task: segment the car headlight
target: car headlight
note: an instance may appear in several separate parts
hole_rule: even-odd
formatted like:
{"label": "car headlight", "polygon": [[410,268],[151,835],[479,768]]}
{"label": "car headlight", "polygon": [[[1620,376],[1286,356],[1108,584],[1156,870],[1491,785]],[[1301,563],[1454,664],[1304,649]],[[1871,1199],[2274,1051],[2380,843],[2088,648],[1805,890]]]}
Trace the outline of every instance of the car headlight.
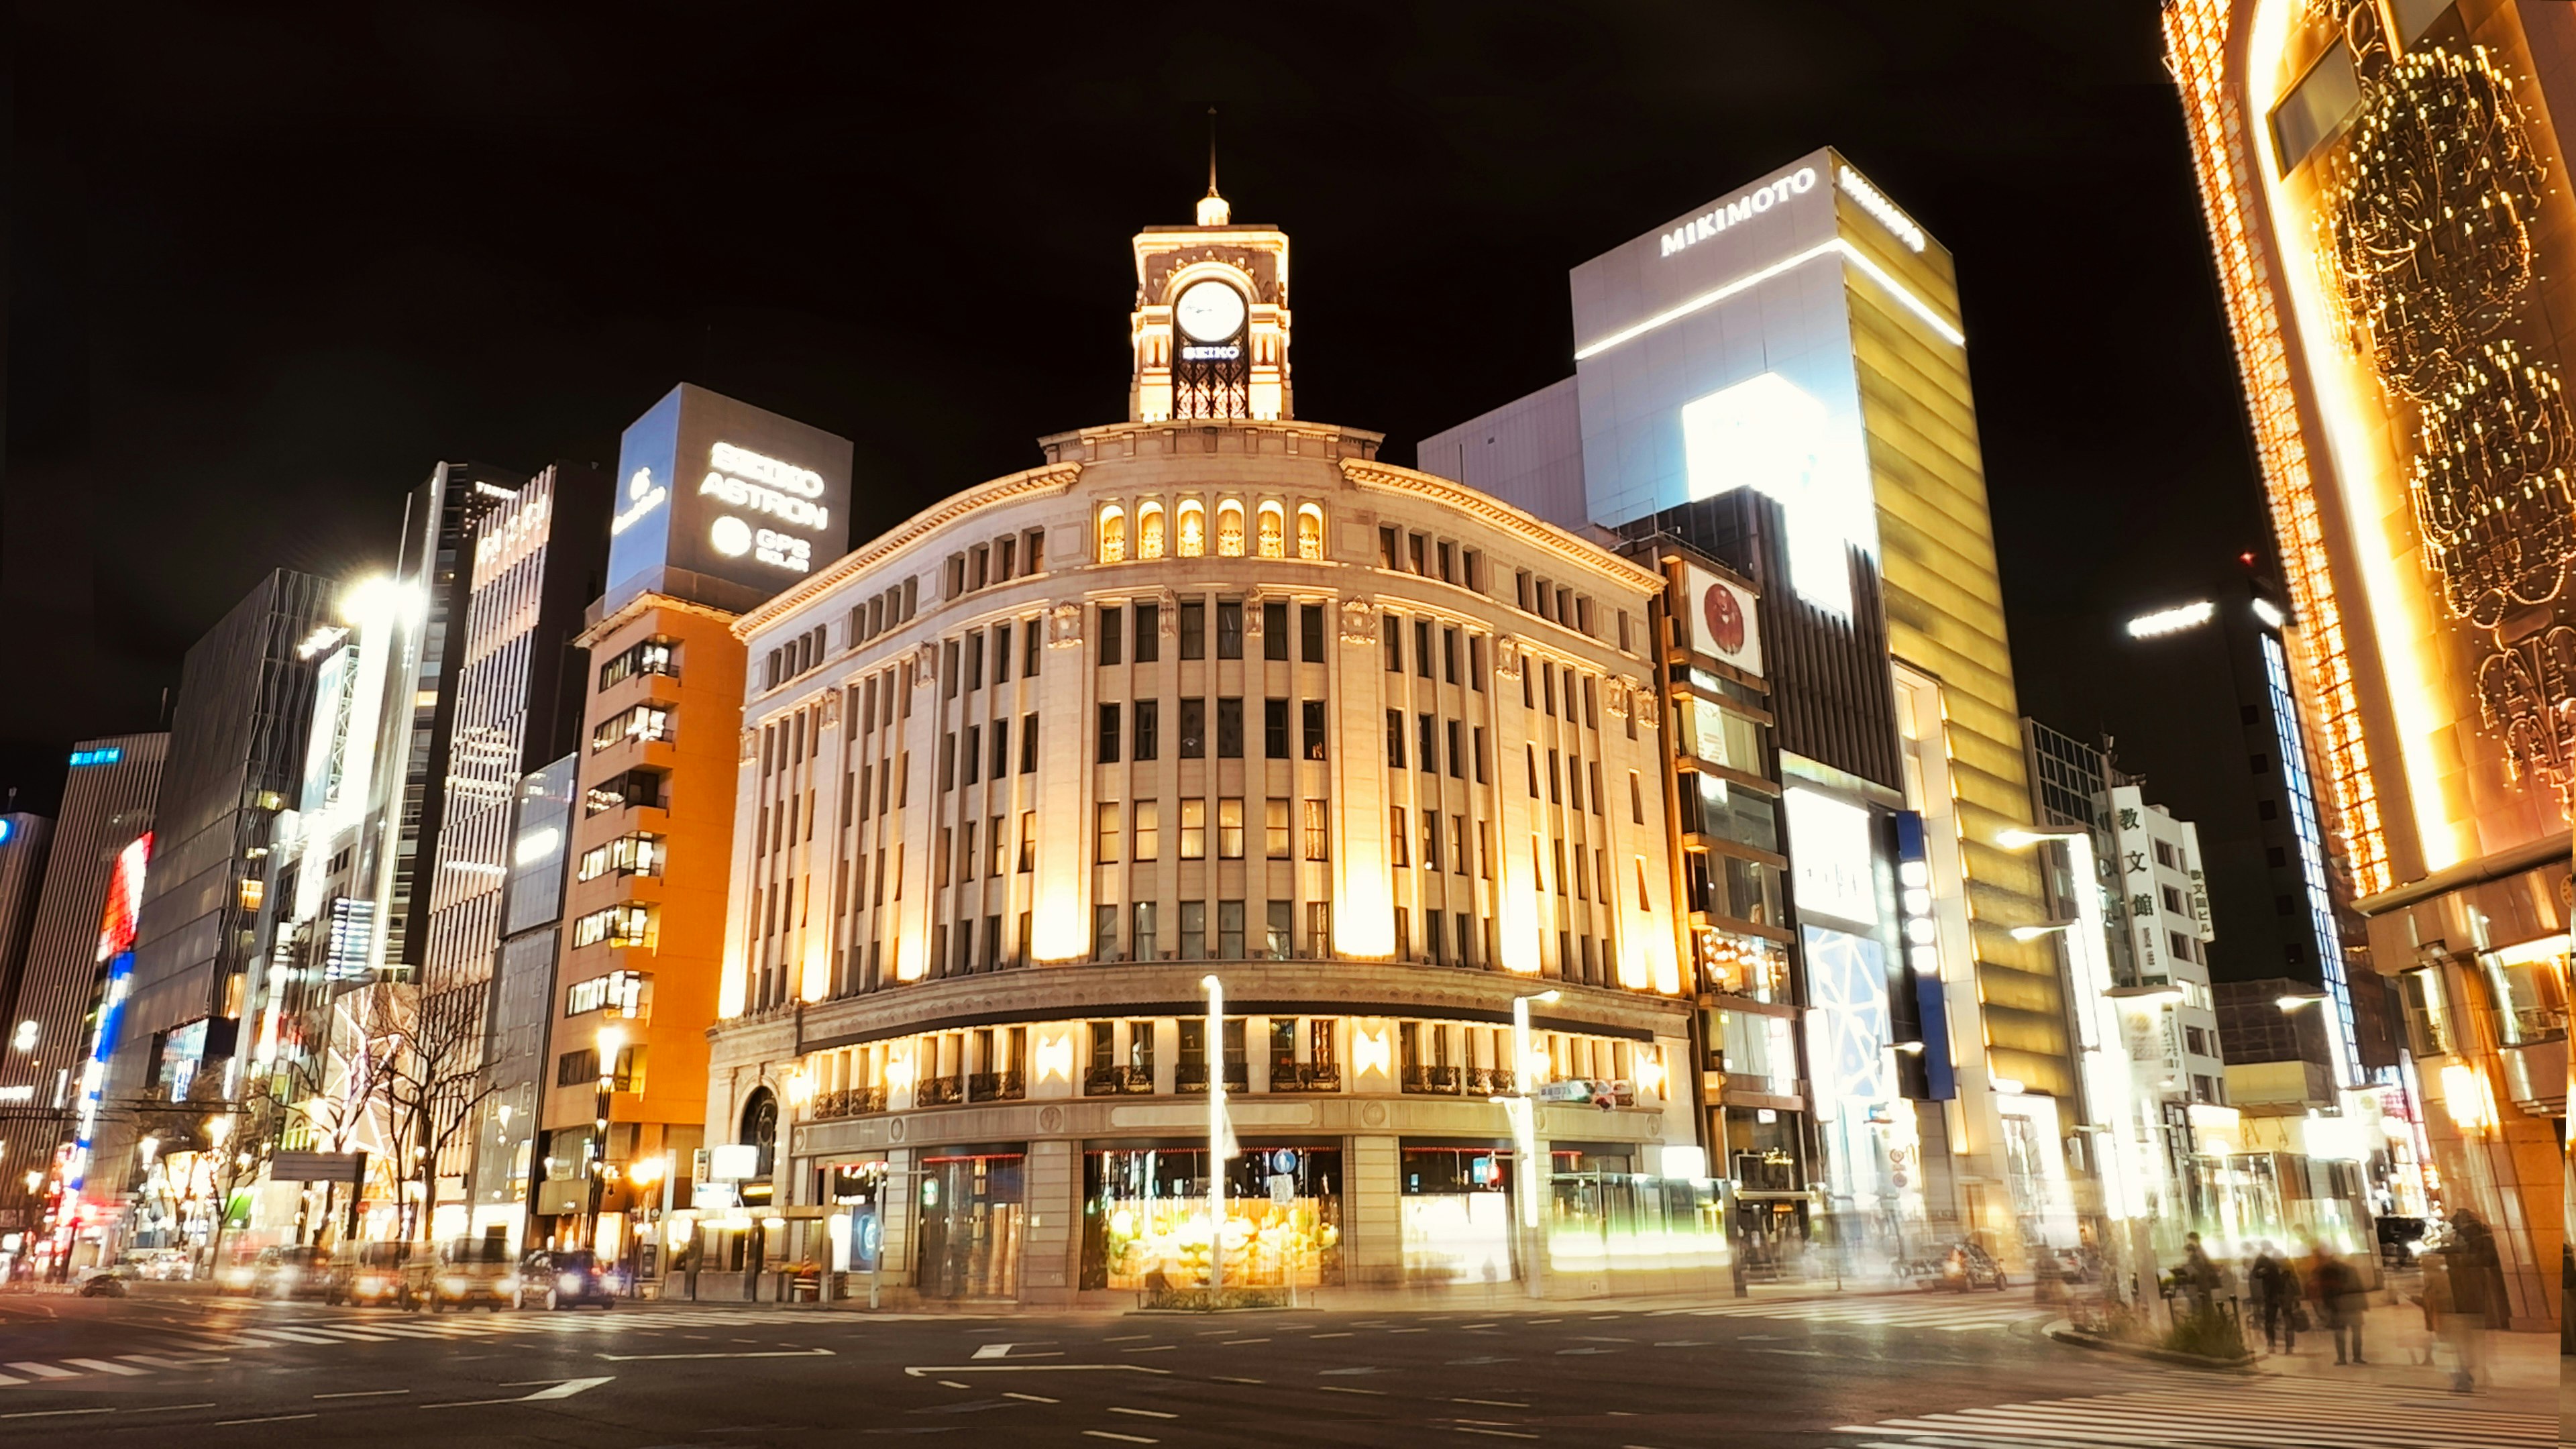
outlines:
{"label": "car headlight", "polygon": [[520,1280],[516,1275],[502,1277],[498,1282],[499,1292],[508,1293],[516,1292],[520,1286]]}
{"label": "car headlight", "polygon": [[452,1295],[461,1295],[467,1291],[470,1285],[467,1279],[460,1277],[450,1277],[442,1280],[441,1286],[444,1291]]}
{"label": "car headlight", "polygon": [[382,1291],[384,1286],[383,1279],[376,1277],[368,1277],[359,1279],[357,1286],[359,1291],[372,1294]]}
{"label": "car headlight", "polygon": [[559,1275],[557,1285],[560,1291],[568,1293],[580,1292],[583,1280],[579,1274],[569,1272]]}

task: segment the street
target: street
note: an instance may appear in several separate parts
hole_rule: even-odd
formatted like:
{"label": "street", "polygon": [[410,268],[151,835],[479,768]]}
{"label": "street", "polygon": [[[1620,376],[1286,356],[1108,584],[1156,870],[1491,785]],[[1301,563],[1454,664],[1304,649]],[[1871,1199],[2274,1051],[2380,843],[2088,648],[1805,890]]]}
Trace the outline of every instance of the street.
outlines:
{"label": "street", "polygon": [[419,1314],[162,1294],[146,1288],[130,1299],[0,1298],[0,1436],[141,1444],[182,1430],[193,1445],[360,1440],[372,1446],[458,1443],[709,1446],[808,1443],[812,1436],[942,1436],[1011,1443],[1416,1445],[1486,1439],[1653,1449],[1708,1445],[1857,1449],[1993,1449],[2003,1445],[2378,1446],[2548,1445],[2558,1443],[2556,1395],[2530,1380],[2466,1400],[2439,1391],[2432,1370],[2233,1376],[2111,1358],[2042,1337],[2048,1313],[2016,1295],[1514,1306],[1513,1310],[964,1316],[879,1314],[805,1308],[628,1303],[607,1311]]}

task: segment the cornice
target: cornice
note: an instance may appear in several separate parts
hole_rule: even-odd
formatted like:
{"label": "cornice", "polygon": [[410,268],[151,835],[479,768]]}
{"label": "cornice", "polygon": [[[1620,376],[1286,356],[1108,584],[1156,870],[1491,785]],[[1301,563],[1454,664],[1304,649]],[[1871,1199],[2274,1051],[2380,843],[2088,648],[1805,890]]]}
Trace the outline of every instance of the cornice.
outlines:
{"label": "cornice", "polygon": [[1070,488],[1083,469],[1081,463],[1054,463],[996,479],[949,496],[741,617],[733,624],[733,632],[747,642],[759,630],[796,612],[849,579],[863,573],[939,529],[985,507]]}
{"label": "cornice", "polygon": [[586,649],[597,647],[598,642],[646,611],[659,610],[692,614],[730,626],[740,617],[735,612],[657,592],[647,591],[632,598],[615,611],[586,626],[572,643]]}
{"label": "cornice", "polygon": [[1373,461],[1345,459],[1340,462],[1346,479],[1356,487],[1410,496],[1483,519],[1529,543],[1642,595],[1659,594],[1667,582],[1660,572],[1632,564],[1560,528],[1478,490],[1439,477]]}

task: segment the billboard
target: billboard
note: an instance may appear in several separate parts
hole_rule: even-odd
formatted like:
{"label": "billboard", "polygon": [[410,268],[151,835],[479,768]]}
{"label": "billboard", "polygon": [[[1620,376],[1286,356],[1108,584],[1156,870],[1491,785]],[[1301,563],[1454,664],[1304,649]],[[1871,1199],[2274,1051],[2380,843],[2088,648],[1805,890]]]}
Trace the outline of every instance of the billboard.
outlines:
{"label": "billboard", "polygon": [[1877,536],[1845,287],[1845,263],[1867,264],[1841,236],[1837,191],[1875,190],[1824,149],[1573,269],[1571,279],[1587,511],[1592,521],[1609,528],[1740,488],[1753,488],[1779,501],[1784,515],[1792,586],[1799,597],[1840,617],[1852,612],[1849,551],[1876,556]]}
{"label": "billboard", "polygon": [[852,446],[849,440],[684,382],[628,427],[621,438],[606,590],[609,609],[648,588],[733,610],[754,607],[845,552]]}
{"label": "billboard", "polygon": [[1763,672],[1755,600],[1753,593],[1701,567],[1686,564],[1683,570],[1691,648],[1757,676]]}

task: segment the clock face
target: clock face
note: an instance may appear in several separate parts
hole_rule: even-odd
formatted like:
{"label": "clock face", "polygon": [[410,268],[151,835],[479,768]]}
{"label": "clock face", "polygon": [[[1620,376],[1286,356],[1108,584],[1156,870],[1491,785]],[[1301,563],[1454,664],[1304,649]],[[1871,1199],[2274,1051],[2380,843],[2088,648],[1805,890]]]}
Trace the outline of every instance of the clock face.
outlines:
{"label": "clock face", "polygon": [[1185,335],[1200,342],[1219,342],[1233,338],[1242,326],[1246,310],[1242,295],[1233,288],[1217,280],[1202,280],[1185,290],[1174,305],[1174,320]]}

